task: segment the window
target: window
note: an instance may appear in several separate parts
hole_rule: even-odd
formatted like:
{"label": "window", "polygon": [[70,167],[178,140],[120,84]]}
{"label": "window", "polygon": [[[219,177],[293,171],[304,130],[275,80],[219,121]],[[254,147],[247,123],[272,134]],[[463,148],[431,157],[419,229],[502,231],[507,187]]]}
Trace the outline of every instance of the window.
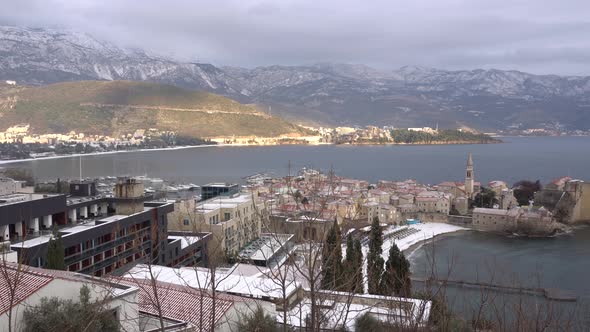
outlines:
{"label": "window", "polygon": [[231,219],[231,214],[229,212],[225,212],[224,215],[224,221],[227,221]]}
{"label": "window", "polygon": [[183,221],[183,225],[188,226],[189,224],[189,220],[188,219],[184,219]]}

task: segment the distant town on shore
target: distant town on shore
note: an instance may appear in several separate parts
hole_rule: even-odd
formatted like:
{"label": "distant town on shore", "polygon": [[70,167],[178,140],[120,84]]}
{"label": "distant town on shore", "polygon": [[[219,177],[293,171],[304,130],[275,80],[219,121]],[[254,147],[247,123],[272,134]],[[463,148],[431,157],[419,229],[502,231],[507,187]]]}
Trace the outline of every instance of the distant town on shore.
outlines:
{"label": "distant town on shore", "polygon": [[28,124],[9,127],[6,131],[0,133],[0,160],[10,160],[44,158],[76,154],[85,154],[118,151],[130,151],[142,149],[156,149],[204,145],[283,145],[294,144],[307,145],[330,144],[374,145],[393,144],[481,144],[498,143],[502,141],[488,135],[465,129],[449,130],[441,130],[428,127],[414,128],[401,128],[368,126],[364,128],[346,127],[325,128],[327,127],[302,127],[313,135],[304,136],[295,134],[283,135],[275,137],[242,136],[197,138],[180,135],[172,131],[161,131],[155,128],[143,129],[137,129],[133,133],[123,134],[117,137],[106,135],[95,135],[72,131],[64,134],[36,134],[32,133]]}

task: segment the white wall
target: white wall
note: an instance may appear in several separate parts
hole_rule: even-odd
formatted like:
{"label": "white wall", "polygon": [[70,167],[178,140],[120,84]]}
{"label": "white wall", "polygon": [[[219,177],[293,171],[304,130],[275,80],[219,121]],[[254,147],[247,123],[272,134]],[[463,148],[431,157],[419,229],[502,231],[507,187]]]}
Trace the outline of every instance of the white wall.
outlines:
{"label": "white wall", "polygon": [[[53,279],[53,280],[15,307],[12,312],[13,331],[18,332],[24,328],[24,323],[22,320],[23,313],[28,306],[33,306],[38,305],[42,297],[58,297],[61,299],[78,301],[80,289],[85,283],[80,281],[73,281],[61,279]],[[121,331],[139,332],[139,315],[136,298],[137,290],[128,291],[119,297],[112,300],[108,306],[110,309],[117,308],[121,324]],[[101,284],[86,283],[90,288],[92,301],[103,297],[112,289],[108,289]],[[0,316],[0,328],[8,328],[8,312]]]}

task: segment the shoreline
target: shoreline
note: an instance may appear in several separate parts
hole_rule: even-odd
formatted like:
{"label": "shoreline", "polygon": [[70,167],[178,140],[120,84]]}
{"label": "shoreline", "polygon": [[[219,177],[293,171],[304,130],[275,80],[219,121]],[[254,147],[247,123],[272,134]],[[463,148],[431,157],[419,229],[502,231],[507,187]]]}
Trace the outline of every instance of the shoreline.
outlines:
{"label": "shoreline", "polygon": [[196,148],[217,147],[258,147],[281,146],[322,146],[326,145],[339,146],[405,146],[448,145],[495,144],[506,143],[501,141],[499,142],[463,142],[429,143],[347,143],[343,144],[331,143],[305,144],[222,144],[209,144],[185,146],[179,146],[163,148],[145,149],[123,150],[99,152],[87,153],[80,153],[34,158],[0,160],[0,165],[2,165],[40,160],[61,159],[65,158],[91,156],[96,156],[123,153],[160,151],[177,150]]}
{"label": "shoreline", "polygon": [[0,165],[10,164],[14,163],[35,161],[38,160],[42,160],[59,159],[75,157],[94,156],[106,155],[123,153],[142,152],[159,151],[178,150],[194,148],[202,148],[211,147],[228,146],[221,144],[205,144],[203,145],[179,146],[164,148],[145,149],[125,150],[111,151],[99,152],[76,154],[58,155],[46,157],[34,158],[17,159],[5,160],[0,160]]}
{"label": "shoreline", "polygon": [[466,228],[454,231],[442,233],[437,234],[432,237],[413,244],[407,248],[402,251],[407,258],[409,259],[417,250],[421,249],[424,245],[429,244],[448,237],[456,236],[471,232],[475,230]]}

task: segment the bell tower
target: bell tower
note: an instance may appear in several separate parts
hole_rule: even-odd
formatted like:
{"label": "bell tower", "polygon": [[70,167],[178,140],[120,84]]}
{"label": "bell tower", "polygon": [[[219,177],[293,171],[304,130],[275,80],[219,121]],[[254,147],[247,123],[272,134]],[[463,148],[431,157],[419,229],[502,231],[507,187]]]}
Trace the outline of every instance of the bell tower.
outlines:
{"label": "bell tower", "polygon": [[470,152],[468,156],[466,171],[465,183],[465,191],[468,198],[472,198],[474,193],[474,172],[472,155]]}

